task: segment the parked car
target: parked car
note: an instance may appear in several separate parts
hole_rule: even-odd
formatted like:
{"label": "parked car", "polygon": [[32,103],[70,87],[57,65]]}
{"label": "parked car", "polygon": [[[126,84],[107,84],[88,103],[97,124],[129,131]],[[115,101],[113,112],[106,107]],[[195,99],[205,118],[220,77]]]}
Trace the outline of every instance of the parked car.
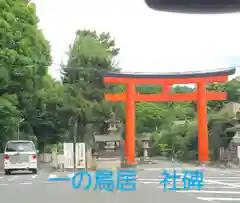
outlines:
{"label": "parked car", "polygon": [[37,157],[38,151],[37,151],[33,142],[28,140],[12,140],[7,142],[5,149],[4,156],[4,167],[5,175],[9,175],[14,171],[30,171],[34,174],[36,174],[38,170]]}

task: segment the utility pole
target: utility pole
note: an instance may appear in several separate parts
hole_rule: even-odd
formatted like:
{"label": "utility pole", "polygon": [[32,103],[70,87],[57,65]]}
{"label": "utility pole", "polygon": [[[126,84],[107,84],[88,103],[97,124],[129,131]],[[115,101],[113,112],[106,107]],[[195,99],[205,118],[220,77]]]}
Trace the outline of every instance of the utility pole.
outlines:
{"label": "utility pole", "polygon": [[73,132],[73,162],[74,166],[73,169],[75,173],[76,171],[76,144],[77,130],[78,125],[77,120],[77,118],[74,119],[74,124],[73,129],[74,127]]}
{"label": "utility pole", "polygon": [[19,141],[20,136],[20,132],[19,127],[20,129],[20,124],[26,119],[22,118],[17,124],[17,136]]}

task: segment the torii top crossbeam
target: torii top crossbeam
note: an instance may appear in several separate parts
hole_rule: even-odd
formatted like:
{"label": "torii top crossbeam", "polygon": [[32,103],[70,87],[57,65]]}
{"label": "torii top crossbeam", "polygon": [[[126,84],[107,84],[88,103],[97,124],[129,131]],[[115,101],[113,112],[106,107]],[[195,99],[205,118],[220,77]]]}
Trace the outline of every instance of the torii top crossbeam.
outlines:
{"label": "torii top crossbeam", "polygon": [[[195,72],[159,74],[135,73],[104,73],[104,83],[127,84],[125,85],[132,84],[158,84],[163,86],[162,94],[141,94],[135,93],[134,95],[135,101],[150,101],[154,102],[179,101],[197,101],[197,92],[193,93],[178,93],[165,95],[170,91],[172,84],[194,84],[194,83],[198,84],[200,83],[205,84],[215,82],[223,82],[228,80],[228,75],[231,75],[235,73],[235,68],[228,68],[226,69],[221,69],[213,71],[207,71]],[[226,100],[226,93],[210,92],[206,92],[206,100]],[[112,101],[126,101],[126,93],[121,93],[119,94],[105,94],[105,99]]]}
{"label": "torii top crossbeam", "polygon": [[[167,82],[169,82],[173,84],[178,84],[195,83],[200,80],[202,81],[203,80],[207,82],[221,82],[226,81],[222,79],[226,79],[228,75],[232,75],[235,74],[236,69],[235,67],[233,68],[229,68],[213,70],[203,71],[180,72],[166,73],[129,73],[124,72],[120,73],[116,72],[107,72],[103,73],[105,83],[114,83],[125,84],[127,79],[132,79],[137,84],[159,84]],[[158,80],[161,79],[161,81]]]}

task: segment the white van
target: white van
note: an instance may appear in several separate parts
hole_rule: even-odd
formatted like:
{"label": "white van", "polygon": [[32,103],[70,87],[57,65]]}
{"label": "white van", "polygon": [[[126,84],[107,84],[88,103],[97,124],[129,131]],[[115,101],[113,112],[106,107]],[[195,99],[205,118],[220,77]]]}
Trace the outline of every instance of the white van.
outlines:
{"label": "white van", "polygon": [[36,174],[37,172],[37,152],[35,148],[35,146],[33,142],[28,140],[13,140],[7,142],[4,154],[4,165],[5,175],[10,175],[12,171],[22,171],[20,170],[28,171],[32,171],[32,173]]}

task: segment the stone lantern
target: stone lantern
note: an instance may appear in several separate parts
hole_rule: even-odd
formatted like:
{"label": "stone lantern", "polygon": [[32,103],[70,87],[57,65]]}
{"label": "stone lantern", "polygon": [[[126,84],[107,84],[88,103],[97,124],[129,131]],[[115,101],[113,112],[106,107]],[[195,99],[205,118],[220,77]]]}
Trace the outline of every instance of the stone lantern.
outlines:
{"label": "stone lantern", "polygon": [[142,138],[141,137],[142,146],[144,151],[143,156],[143,161],[144,163],[148,163],[151,162],[148,154],[148,151],[150,147],[149,145],[150,139],[150,135],[148,134],[144,134]]}
{"label": "stone lantern", "polygon": [[110,136],[114,136],[119,134],[118,131],[118,126],[120,122],[121,121],[117,120],[114,112],[112,112],[110,116],[111,116],[109,120],[108,120],[104,122],[108,124],[108,133]]}
{"label": "stone lantern", "polygon": [[236,160],[239,162],[240,158],[240,109],[237,109],[236,112],[235,117],[232,121],[232,123],[234,126],[230,128],[227,128],[225,132],[226,134],[230,133],[234,133],[234,137],[233,135],[232,139],[229,144],[228,150],[230,151],[229,156],[229,158],[231,161]]}

